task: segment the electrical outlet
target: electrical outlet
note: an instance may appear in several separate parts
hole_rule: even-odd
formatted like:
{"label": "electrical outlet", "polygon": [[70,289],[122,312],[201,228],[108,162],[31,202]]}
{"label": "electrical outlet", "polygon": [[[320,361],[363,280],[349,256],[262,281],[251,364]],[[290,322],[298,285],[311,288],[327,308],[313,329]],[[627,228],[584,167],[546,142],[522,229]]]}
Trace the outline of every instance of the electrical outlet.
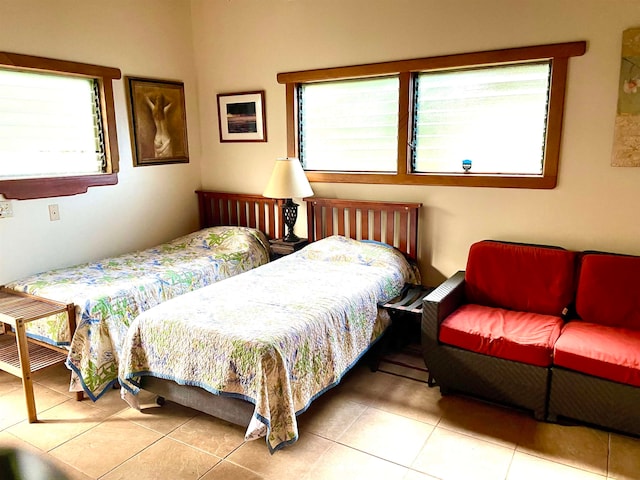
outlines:
{"label": "electrical outlet", "polygon": [[0,201],[0,218],[5,218],[14,216],[13,215],[13,213],[12,206],[10,201]]}
{"label": "electrical outlet", "polygon": [[48,206],[49,211],[50,221],[55,221],[60,220],[60,215],[59,208],[57,204],[53,204]]}

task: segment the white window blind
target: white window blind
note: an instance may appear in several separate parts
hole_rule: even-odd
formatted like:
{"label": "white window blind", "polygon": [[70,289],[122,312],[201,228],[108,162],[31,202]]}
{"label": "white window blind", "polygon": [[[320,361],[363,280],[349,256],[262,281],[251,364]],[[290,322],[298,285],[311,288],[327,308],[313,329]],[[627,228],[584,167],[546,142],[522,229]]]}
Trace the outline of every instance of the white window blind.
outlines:
{"label": "white window blind", "polygon": [[395,172],[397,167],[398,112],[399,82],[397,77],[381,77],[373,79],[346,80],[305,84],[301,85],[299,93],[300,131],[300,157],[305,170],[355,172]]}
{"label": "white window blind", "polygon": [[416,93],[416,112],[413,143],[414,147],[413,172],[436,173],[462,173],[462,160],[471,160],[470,173],[534,175],[542,175],[549,93],[550,62],[531,63],[495,66],[456,71],[423,73],[418,75]]}
{"label": "white window blind", "polygon": [[46,74],[0,69],[0,179],[51,177],[103,173],[105,166],[105,153],[98,96],[94,79],[52,74]]}

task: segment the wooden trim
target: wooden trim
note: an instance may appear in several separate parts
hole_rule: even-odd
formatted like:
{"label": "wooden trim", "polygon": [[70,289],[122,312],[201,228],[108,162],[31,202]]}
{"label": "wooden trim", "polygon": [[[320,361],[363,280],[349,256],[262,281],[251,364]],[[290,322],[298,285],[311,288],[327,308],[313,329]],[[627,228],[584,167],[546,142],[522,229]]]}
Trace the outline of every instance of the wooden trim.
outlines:
{"label": "wooden trim", "polygon": [[336,234],[359,240],[371,240],[380,241],[396,247],[411,258],[416,259],[417,255],[418,227],[418,217],[417,213],[422,203],[386,202],[358,200],[351,200],[311,197],[303,199],[307,204],[308,240],[312,242]]}
{"label": "wooden trim", "polygon": [[65,196],[86,193],[89,187],[97,186],[114,185],[118,183],[117,173],[101,174],[81,176],[63,177],[40,178],[5,180],[0,180],[0,191],[6,199],[14,199],[21,200]]}
{"label": "wooden trim", "polygon": [[287,156],[291,158],[298,158],[298,154],[299,150],[298,145],[298,125],[297,120],[299,112],[298,111],[298,94],[296,85],[292,84],[286,84],[286,117],[287,145]]}
{"label": "wooden trim", "polygon": [[121,78],[121,69],[77,62],[20,54],[7,52],[0,52],[0,64],[6,67],[24,70],[31,70],[43,72],[70,74],[92,78],[103,78],[112,80]]}
{"label": "wooden trim", "polygon": [[281,207],[283,200],[264,197],[256,194],[248,194],[232,193],[197,190],[196,192],[198,199],[200,224],[200,228],[224,225],[244,226],[259,229],[270,239],[280,238],[284,237],[284,224],[281,212]]}
{"label": "wooden trim", "polygon": [[484,51],[396,61],[301,71],[281,73],[277,74],[277,81],[282,84],[310,82],[384,75],[431,70],[445,69],[505,63],[536,59],[547,59],[565,57],[582,56],[586,51],[586,41],[573,42]]}
{"label": "wooden trim", "polygon": [[87,192],[89,186],[98,186],[113,185],[117,184],[117,173],[119,169],[119,157],[113,87],[112,81],[121,78],[121,71],[115,68],[62,60],[5,52],[0,52],[0,67],[19,70],[52,73],[96,79],[99,85],[100,93],[100,102],[103,124],[107,162],[107,173],[102,174],[59,177],[0,180],[0,193],[8,199],[17,199],[21,200],[73,195]]}
{"label": "wooden trim", "polygon": [[[543,189],[554,189],[557,183],[568,64],[568,57],[583,55],[586,51],[586,41],[573,42],[488,51],[352,66],[283,73],[277,74],[278,82],[286,84],[287,94],[287,141],[289,155],[297,156],[298,150],[297,113],[297,102],[294,97],[298,85],[304,83],[395,74],[399,75],[398,142],[397,172],[384,173],[313,171],[307,169],[306,174],[309,182],[457,186]],[[512,175],[411,173],[411,125],[413,116],[412,77],[414,72],[505,64],[514,62],[551,60],[551,83],[543,173],[539,175]]]}

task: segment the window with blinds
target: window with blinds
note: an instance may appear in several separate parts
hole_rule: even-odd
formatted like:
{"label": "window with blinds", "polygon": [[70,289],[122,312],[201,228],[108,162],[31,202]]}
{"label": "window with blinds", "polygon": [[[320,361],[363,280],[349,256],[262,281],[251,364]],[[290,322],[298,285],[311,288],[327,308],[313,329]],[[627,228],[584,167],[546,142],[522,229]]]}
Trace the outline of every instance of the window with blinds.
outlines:
{"label": "window with blinds", "polygon": [[544,157],[548,106],[549,102],[551,65],[549,61],[544,62],[504,65],[453,71],[420,73],[415,78],[415,91],[412,162],[413,171],[417,173],[456,173],[538,175],[542,174]]}
{"label": "window with blinds", "polygon": [[399,80],[397,76],[369,79],[347,80],[301,84],[299,92],[299,133],[300,157],[305,170],[355,172],[395,172],[397,168],[398,117]]}
{"label": "window with blinds", "polygon": [[105,172],[106,158],[101,116],[99,86],[96,79],[58,74],[36,73],[14,70],[0,69],[0,179],[17,179],[99,174]]}

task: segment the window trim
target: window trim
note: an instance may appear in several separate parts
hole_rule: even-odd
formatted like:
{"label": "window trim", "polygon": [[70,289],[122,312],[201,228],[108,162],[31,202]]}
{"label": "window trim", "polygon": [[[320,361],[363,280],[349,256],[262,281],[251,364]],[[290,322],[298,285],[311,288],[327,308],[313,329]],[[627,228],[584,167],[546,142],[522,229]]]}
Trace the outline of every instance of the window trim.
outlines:
{"label": "window trim", "polygon": [[[370,64],[281,73],[277,74],[277,82],[286,86],[287,144],[287,156],[298,157],[297,86],[304,83],[361,78],[394,74],[399,76],[400,86],[398,137],[398,156],[397,173],[345,173],[318,171],[305,171],[310,182],[463,186],[551,189],[557,185],[557,180],[566,88],[568,61],[570,57],[583,55],[586,51],[586,41],[572,42],[476,52]],[[543,171],[540,176],[496,175],[472,173],[447,174],[411,173],[409,145],[411,138],[412,99],[413,94],[412,77],[416,72],[486,66],[541,60],[551,60],[551,76]]]}
{"label": "window trim", "polygon": [[6,52],[0,52],[0,67],[26,71],[62,74],[89,78],[98,80],[104,132],[107,167],[107,172],[103,174],[3,180],[0,180],[0,193],[7,199],[15,199],[20,200],[72,195],[87,192],[88,187],[117,184],[117,173],[119,169],[119,159],[113,90],[113,80],[121,78],[121,71],[116,68]]}

